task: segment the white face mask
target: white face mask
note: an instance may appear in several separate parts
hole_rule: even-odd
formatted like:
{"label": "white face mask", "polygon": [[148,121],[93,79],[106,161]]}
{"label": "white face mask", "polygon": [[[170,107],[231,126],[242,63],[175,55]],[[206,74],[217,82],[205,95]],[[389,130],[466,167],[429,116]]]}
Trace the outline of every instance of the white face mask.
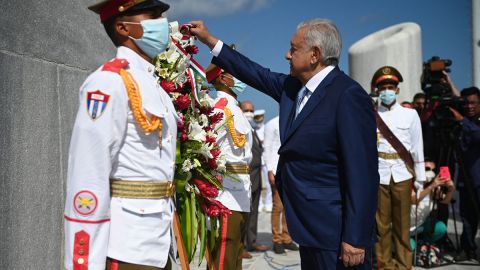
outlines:
{"label": "white face mask", "polygon": [[436,173],[431,170],[427,170],[426,173],[426,182],[430,182],[434,179],[436,175],[434,174]]}

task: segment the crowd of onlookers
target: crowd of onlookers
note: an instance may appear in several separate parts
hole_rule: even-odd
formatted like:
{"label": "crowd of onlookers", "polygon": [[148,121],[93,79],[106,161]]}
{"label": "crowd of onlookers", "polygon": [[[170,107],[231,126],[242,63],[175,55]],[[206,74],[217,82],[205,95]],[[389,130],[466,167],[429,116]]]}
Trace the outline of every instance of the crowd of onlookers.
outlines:
{"label": "crowd of onlookers", "polygon": [[[446,71],[440,82],[448,91],[441,95],[423,92],[415,94],[412,101],[404,101],[397,105],[396,96],[400,90],[399,85],[402,81],[401,74],[393,67],[383,67],[377,71],[372,80],[372,95],[381,121],[376,120],[379,131],[379,165],[380,177],[379,206],[377,212],[377,227],[379,239],[376,248],[376,257],[379,268],[409,269],[412,265],[433,266],[446,262],[456,262],[470,260],[477,262],[475,238],[478,226],[480,202],[480,90],[474,86],[459,91],[451,81]],[[455,212],[449,211],[449,206],[454,200],[456,189],[459,193],[460,219],[463,223],[463,229],[457,247],[446,233],[449,216],[454,216]],[[389,134],[384,135],[381,128],[383,121],[406,149],[395,147],[395,142],[385,139]],[[409,220],[402,218],[407,210],[400,206],[409,189],[411,200]],[[413,165],[409,169],[408,161],[397,154],[406,151],[413,159]],[[448,253],[452,256],[442,256]],[[400,188],[405,191],[399,193]],[[406,224],[410,224],[408,231]]]}

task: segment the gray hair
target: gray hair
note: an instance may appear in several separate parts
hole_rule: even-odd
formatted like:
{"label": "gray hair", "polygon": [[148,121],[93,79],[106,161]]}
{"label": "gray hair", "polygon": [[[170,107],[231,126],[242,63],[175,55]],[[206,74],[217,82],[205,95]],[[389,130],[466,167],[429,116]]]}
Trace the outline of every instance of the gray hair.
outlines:
{"label": "gray hair", "polygon": [[320,48],[323,57],[322,64],[327,65],[337,65],[339,61],[341,49],[341,37],[339,32],[337,28],[333,22],[329,20],[325,19],[312,19],[312,20],[301,22],[297,27],[297,31],[302,28],[305,28],[305,35],[304,37],[306,45],[311,48],[316,47]]}

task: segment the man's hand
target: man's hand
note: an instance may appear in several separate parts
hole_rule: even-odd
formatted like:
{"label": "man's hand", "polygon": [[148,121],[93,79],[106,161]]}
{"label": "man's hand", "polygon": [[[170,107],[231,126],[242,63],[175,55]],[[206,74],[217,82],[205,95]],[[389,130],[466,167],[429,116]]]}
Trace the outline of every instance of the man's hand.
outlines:
{"label": "man's hand", "polygon": [[188,23],[191,24],[190,33],[195,36],[203,43],[209,47],[212,50],[218,41],[218,39],[211,34],[208,30],[208,29],[203,22],[204,21],[192,21]]}
{"label": "man's hand", "polygon": [[365,250],[364,248],[357,248],[345,242],[342,242],[341,247],[341,254],[340,259],[342,260],[345,267],[350,267],[365,263],[364,262]]}
{"label": "man's hand", "polygon": [[270,184],[273,190],[274,189],[276,188],[275,183],[275,176],[273,172],[271,171],[269,171],[268,174],[268,179]]}
{"label": "man's hand", "polygon": [[458,122],[462,121],[464,118],[459,112],[454,109],[450,107],[448,107],[450,111],[451,111],[453,115],[453,119]]}

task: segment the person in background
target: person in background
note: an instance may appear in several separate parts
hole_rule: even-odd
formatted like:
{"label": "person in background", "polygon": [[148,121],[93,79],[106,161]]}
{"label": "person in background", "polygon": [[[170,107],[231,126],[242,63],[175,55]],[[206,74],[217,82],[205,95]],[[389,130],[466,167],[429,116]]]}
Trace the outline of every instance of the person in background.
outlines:
{"label": "person in background", "polygon": [[243,101],[240,105],[245,117],[246,117],[253,129],[252,138],[253,136],[252,145],[252,160],[250,164],[251,195],[251,207],[247,222],[246,239],[246,249],[243,253],[243,258],[246,259],[252,258],[252,255],[248,252],[263,252],[269,249],[264,245],[258,245],[256,242],[257,238],[258,212],[258,207],[261,194],[261,180],[262,161],[263,145],[256,128],[256,123],[254,120],[254,104],[250,101]]}
{"label": "person in background", "polygon": [[248,216],[251,209],[251,197],[250,164],[252,160],[252,151],[253,137],[252,128],[239,105],[237,98],[245,89],[245,84],[212,63],[206,70],[207,81],[213,85],[217,91],[217,96],[215,100],[214,113],[223,113],[223,119],[217,126],[226,126],[218,132],[217,143],[226,159],[226,169],[231,177],[225,176],[223,180],[223,189],[216,199],[233,212],[228,217],[224,216],[220,221],[220,228],[221,232],[213,252],[213,258],[217,269],[241,270],[247,226]]}
{"label": "person in background", "polygon": [[[268,182],[268,172],[265,161],[265,147],[262,156],[262,190],[265,190],[265,196],[260,195],[260,201],[258,209],[259,213],[264,210],[267,212],[272,212],[272,193],[270,184]],[[263,145],[264,145],[265,129],[265,110],[255,110],[254,114],[253,125]]]}
{"label": "person in background", "polygon": [[475,237],[478,229],[480,214],[480,133],[480,90],[476,87],[471,87],[462,90],[461,94],[466,100],[463,115],[453,108],[450,108],[454,119],[461,125],[460,145],[462,152],[463,167],[459,176],[458,187],[460,194],[460,213],[463,223],[463,231],[461,237],[461,243],[462,251],[456,258],[457,261],[472,259],[477,259]]}
{"label": "person in background", "polygon": [[[411,237],[410,241],[412,249],[415,249],[418,243],[434,244],[447,234],[447,226],[445,222],[438,219],[436,213],[432,213],[432,210],[437,211],[439,208],[440,204],[447,205],[451,202],[455,189],[454,184],[450,177],[445,177],[435,174],[436,166],[432,160],[425,159],[426,178],[426,182],[422,183],[415,181],[415,189],[412,189],[411,196],[412,205],[411,209],[410,220],[411,225],[410,228]],[[419,242],[415,242],[415,236],[416,234]],[[432,208],[436,205],[436,209]]]}
{"label": "person in background", "polygon": [[403,101],[401,104],[402,107],[406,108],[413,109],[413,107],[412,103],[411,103],[407,101]]}
{"label": "person in background", "polygon": [[[378,238],[375,248],[378,264],[384,269],[411,269],[413,256],[410,246],[409,230],[410,226],[411,195],[412,182],[415,178],[418,183],[423,183],[425,179],[422,132],[420,119],[417,113],[410,109],[404,108],[395,101],[400,90],[398,84],[404,80],[399,71],[391,66],[385,66],[378,69],[373,75],[372,84],[378,91],[380,103],[378,109],[377,125],[378,129],[378,156],[380,180],[380,187],[378,193],[378,207],[376,215]],[[385,129],[389,130],[392,136],[383,133]],[[406,154],[411,157],[402,156],[402,152]],[[395,256],[391,255],[395,249]],[[391,138],[395,138],[398,144]],[[407,157],[411,160],[403,160]]]}
{"label": "person in background", "polygon": [[285,215],[285,211],[277,189],[275,183],[275,175],[277,171],[277,166],[279,158],[278,151],[281,145],[279,127],[279,117],[277,116],[266,123],[265,132],[265,159],[268,172],[268,180],[272,190],[273,204],[271,216],[272,239],[273,245],[273,251],[277,254],[281,254],[285,253],[285,249],[292,250],[298,250],[298,246],[293,241],[289,233]]}
{"label": "person in background", "polygon": [[418,115],[422,115],[422,113],[426,106],[426,95],[423,93],[418,93],[414,95],[412,103],[411,102],[413,109],[415,109],[417,111]]}

